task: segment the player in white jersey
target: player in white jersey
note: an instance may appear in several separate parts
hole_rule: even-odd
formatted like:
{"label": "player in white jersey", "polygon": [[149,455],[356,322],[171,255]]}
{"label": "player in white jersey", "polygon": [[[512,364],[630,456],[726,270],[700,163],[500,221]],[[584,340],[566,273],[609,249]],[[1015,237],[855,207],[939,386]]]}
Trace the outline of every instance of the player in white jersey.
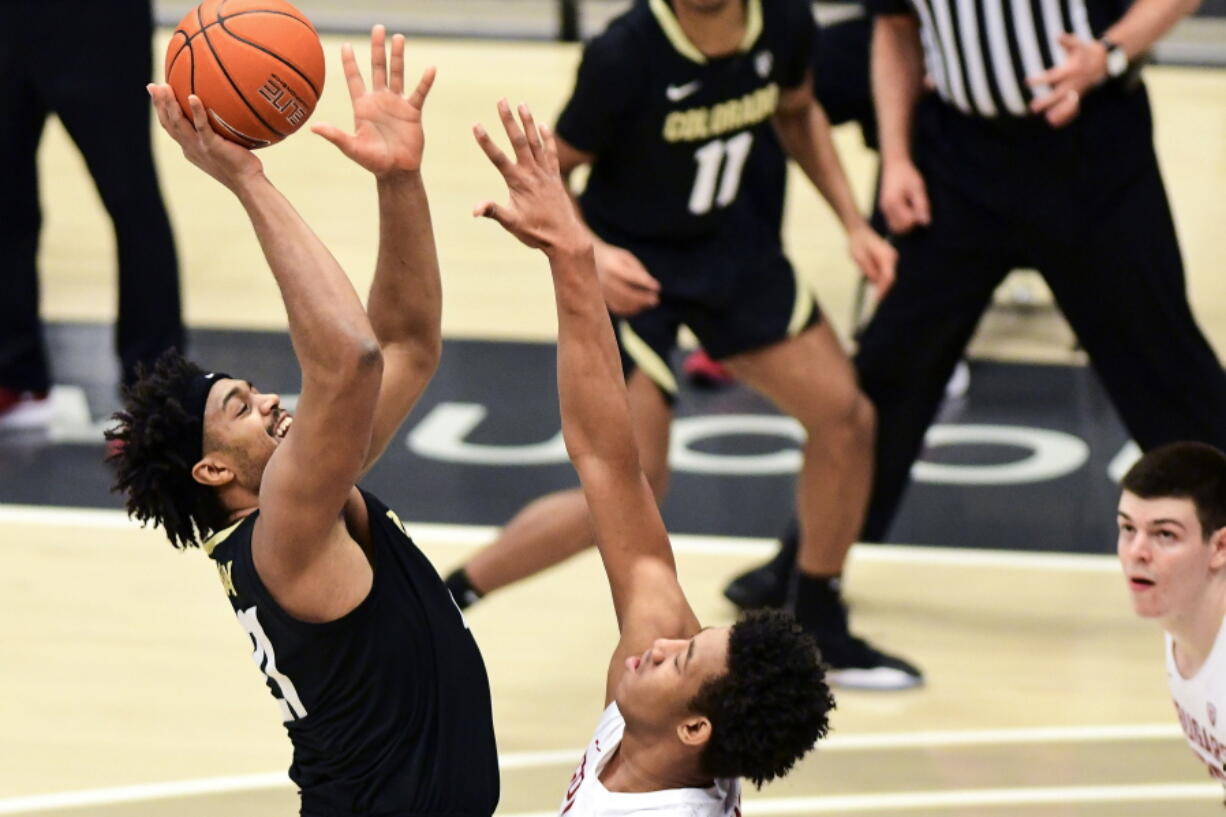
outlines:
{"label": "player in white jersey", "polygon": [[1152,449],[1124,476],[1118,513],[1119,529],[1118,551],[1137,615],[1158,620],[1165,632],[1165,653],[1169,687],[1181,726],[1193,751],[1206,764],[1212,777],[1226,785],[1226,621],[1226,454],[1204,443],[1180,442]]}
{"label": "player in white jersey", "polygon": [[604,715],[567,791],[561,809],[568,817],[676,814],[688,817],[734,817],[739,814],[740,776],[760,784],[784,774],[826,733],[828,712],[833,706],[814,643],[787,612],[750,613],[731,627],[701,628],[679,584],[669,541],[649,484],[640,466],[619,355],[597,277],[590,234],[582,227],[562,181],[552,132],[537,128],[525,106],[518,108],[522,129],[503,100],[498,111],[515,152],[509,159],[479,125],[474,130],[478,142],[508,184],[509,204],[482,203],[474,213],[494,219],[527,246],[544,250],[551,268],[558,312],[558,383],[564,440],[583,487],[612,594],[621,636],[608,669]]}

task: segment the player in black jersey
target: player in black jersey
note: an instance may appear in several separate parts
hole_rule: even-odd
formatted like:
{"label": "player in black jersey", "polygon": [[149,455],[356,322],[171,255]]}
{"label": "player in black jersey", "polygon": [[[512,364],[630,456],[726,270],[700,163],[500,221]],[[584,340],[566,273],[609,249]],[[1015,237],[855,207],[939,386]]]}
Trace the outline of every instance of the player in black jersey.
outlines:
{"label": "player in black jersey", "polygon": [[191,98],[192,119],[184,118],[168,86],[150,86],[159,120],[192,162],[234,192],[249,216],[287,308],[290,334],[303,373],[295,417],[244,379],[204,371],[173,353],[128,390],[118,427],[107,435],[123,445],[114,459],[130,515],[162,527],[176,548],[204,544],[283,717],[294,751],[290,775],[301,791],[302,814],[317,817],[438,814],[489,817],[498,802],[499,781],[487,676],[476,644],[445,586],[389,509],[354,484],[373,465],[430,379],[439,360],[441,299],[437,258],[420,168],[423,149],[421,110],[435,75],[429,69],[409,96],[404,95],[404,39],[393,37],[389,65],[382,26],[372,30],[371,88],[366,88],[349,46],[341,54],[356,119],[353,135],[326,124],[312,128],[376,177],[380,217],[378,262],[367,309],[328,250],[268,180],[254,154],[213,134],[199,99]]}
{"label": "player in black jersey", "polygon": [[749,615],[731,627],[701,628],[678,582],[670,544],[649,482],[641,466],[620,362],[597,277],[592,238],[576,216],[559,172],[559,145],[546,128],[539,133],[526,106],[519,107],[522,130],[504,100],[498,110],[514,151],[514,161],[502,152],[479,125],[474,129],[478,142],[508,184],[509,204],[480,203],[474,214],[492,218],[523,243],[546,253],[551,269],[558,313],[558,390],[565,444],[580,479],[611,590],[621,637],[608,667],[604,715],[568,786],[560,813],[571,817],[610,817],[648,813],[692,817],[735,817],[740,814],[740,776],[759,784],[786,774],[826,731],[828,711],[833,707],[813,643],[789,614],[777,611]]}
{"label": "player in black jersey", "polygon": [[[604,298],[616,321],[643,463],[658,497],[667,492],[669,433],[676,382],[667,362],[681,324],[690,327],[710,354],[800,422],[808,434],[797,491],[802,534],[793,604],[798,619],[818,637],[824,655],[847,685],[900,688],[920,682],[919,670],[850,636],[845,623],[833,629],[824,622],[848,549],[859,529],[871,474],[874,415],[833,332],[782,251],[776,222],[743,196],[743,173],[756,165],[760,147],[773,127],[784,147],[824,195],[847,230],[850,252],[862,271],[884,289],[892,278],[895,253],[861,216],[831,142],[828,122],[812,96],[809,66],[816,25],[805,0],[641,0],[586,47],[574,91],[557,124],[562,175],[588,163],[592,171],[578,206],[594,237]],[[556,562],[592,544],[592,529],[580,490],[551,494],[530,504],[505,527],[499,539],[447,580],[461,605]]]}

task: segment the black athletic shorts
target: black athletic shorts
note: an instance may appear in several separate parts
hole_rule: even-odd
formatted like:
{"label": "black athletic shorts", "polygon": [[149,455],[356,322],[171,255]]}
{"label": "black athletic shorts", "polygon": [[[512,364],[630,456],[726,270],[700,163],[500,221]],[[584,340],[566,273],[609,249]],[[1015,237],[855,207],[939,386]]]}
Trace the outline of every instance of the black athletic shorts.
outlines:
{"label": "black athletic shorts", "polygon": [[632,252],[661,284],[660,304],[632,316],[612,318],[627,378],[635,368],[641,368],[671,401],[679,390],[669,362],[681,324],[689,327],[710,356],[717,360],[763,347],[796,335],[820,321],[820,311],[809,287],[800,280],[770,227],[757,222],[749,229],[730,218],[730,229],[698,240],[673,242],[637,240],[600,225],[591,225],[603,240]]}

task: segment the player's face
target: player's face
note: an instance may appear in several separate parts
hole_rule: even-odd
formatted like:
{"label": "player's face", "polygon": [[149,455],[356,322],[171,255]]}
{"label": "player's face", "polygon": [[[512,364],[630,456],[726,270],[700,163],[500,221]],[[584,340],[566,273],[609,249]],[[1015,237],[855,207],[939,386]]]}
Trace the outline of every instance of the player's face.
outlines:
{"label": "player's face", "polygon": [[1223,553],[1216,542],[1206,541],[1192,500],[1184,498],[1163,498],[1143,499],[1125,490],[1120,500],[1118,511],[1118,553],[1136,614],[1142,617],[1164,619],[1176,617],[1195,608],[1216,571],[1222,570]]}
{"label": "player's face", "polygon": [[650,648],[641,655],[629,657],[614,696],[627,724],[662,735],[673,733],[678,723],[693,714],[688,706],[704,682],[726,673],[730,628],[706,628],[690,639],[657,639]]}
{"label": "player's face", "polygon": [[214,450],[218,456],[226,458],[239,477],[241,483],[254,490],[258,488],[264,469],[273,453],[288,433],[292,422],[292,416],[280,406],[279,395],[262,393],[246,380],[225,379],[212,386],[206,403],[205,420],[205,432],[206,446]]}

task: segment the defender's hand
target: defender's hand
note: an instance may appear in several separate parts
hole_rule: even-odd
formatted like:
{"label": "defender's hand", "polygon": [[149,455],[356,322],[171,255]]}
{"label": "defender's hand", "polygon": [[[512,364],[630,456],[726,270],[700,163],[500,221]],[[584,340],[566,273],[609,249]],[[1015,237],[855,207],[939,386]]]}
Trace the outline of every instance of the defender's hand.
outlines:
{"label": "defender's hand", "polygon": [[1042,86],[1050,86],[1050,92],[1036,98],[1030,105],[1032,113],[1044,115],[1050,125],[1057,128],[1069,124],[1079,113],[1081,98],[1107,76],[1107,58],[1105,45],[1095,40],[1084,40],[1070,33],[1060,34],[1059,42],[1066,54],[1062,63],[1042,73],[1027,78],[1026,83],[1036,89]]}
{"label": "defender's hand", "polygon": [[192,118],[185,117],[171,87],[167,85],[148,84],[147,90],[151,97],[159,123],[180,146],[187,159],[234,192],[245,180],[262,174],[262,163],[251,151],[218,135],[208,123],[208,116],[200,99],[194,94],[187,97]]}
{"label": "defender's hand", "polygon": [[597,271],[606,305],[615,315],[630,316],[657,305],[659,301],[660,284],[646,269],[636,256],[627,250],[597,241],[595,255]]}
{"label": "defender's hand", "polygon": [[917,226],[928,226],[931,221],[930,206],[923,177],[911,161],[888,161],[883,163],[880,196],[880,204],[891,233],[899,235],[906,233]]}
{"label": "defender's hand", "polygon": [[878,234],[867,223],[848,234],[849,252],[857,266],[873,286],[878,301],[884,297],[895,281],[895,273],[898,256],[897,250]]}
{"label": "defender's hand", "polygon": [[526,245],[547,252],[582,252],[591,248],[591,235],[579,221],[560,174],[556,142],[552,132],[545,126],[538,128],[527,105],[520,105],[518,111],[522,127],[516,121],[505,98],[498,103],[498,112],[513,149],[515,161],[510,160],[494,143],[481,125],[474,125],[473,132],[479,145],[506,182],[511,201],[505,206],[487,200],[474,209],[473,215],[491,218]]}
{"label": "defender's hand", "polygon": [[412,95],[404,97],[404,37],[398,33],[392,37],[390,73],[388,69],[384,25],[375,25],[371,34],[371,88],[367,90],[357,65],[352,46],[342,45],[342,62],[354,112],[354,134],[349,134],[331,124],[321,123],[313,125],[311,130],[334,144],[348,157],[380,178],[420,169],[424,147],[422,110],[436,74],[434,66],[425,69]]}

